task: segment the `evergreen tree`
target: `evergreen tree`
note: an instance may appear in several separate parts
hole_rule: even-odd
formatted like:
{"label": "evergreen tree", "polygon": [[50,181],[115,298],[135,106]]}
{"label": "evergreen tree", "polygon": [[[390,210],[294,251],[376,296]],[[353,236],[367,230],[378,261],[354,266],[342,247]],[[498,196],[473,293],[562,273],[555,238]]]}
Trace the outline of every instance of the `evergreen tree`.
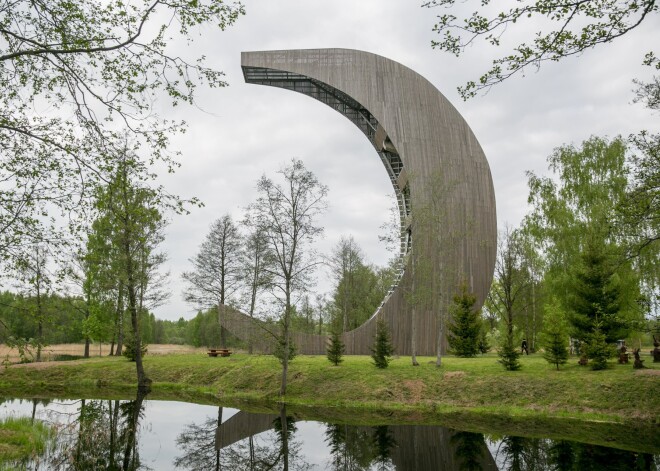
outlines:
{"label": "evergreen tree", "polygon": [[485,354],[489,352],[492,346],[488,343],[487,332],[483,325],[480,331],[478,342],[478,349],[481,354]]}
{"label": "evergreen tree", "polygon": [[[132,362],[135,362],[137,358],[137,344],[135,334],[129,333],[126,339],[125,343],[125,347],[122,353],[122,355]],[[140,350],[141,357],[143,357],[147,354],[148,348],[146,342],[142,341],[139,346]]]}
{"label": "evergreen tree", "polygon": [[372,351],[372,357],[374,364],[377,368],[387,368],[391,359],[391,357],[394,351],[391,341],[390,333],[387,325],[383,319],[379,318],[377,322],[377,326],[374,345],[371,349]]}
{"label": "evergreen tree", "polygon": [[591,370],[601,370],[607,368],[607,360],[614,355],[614,346],[607,343],[606,337],[601,328],[600,322],[597,322],[594,330],[587,340],[585,348],[587,357],[591,360]]}
{"label": "evergreen tree", "polygon": [[388,469],[387,467],[392,461],[391,459],[392,451],[397,444],[392,433],[387,425],[379,426],[373,427],[373,433],[372,438],[375,455],[374,462],[378,465],[378,469]]}
{"label": "evergreen tree", "polygon": [[543,357],[550,363],[555,365],[558,371],[560,363],[562,365],[568,361],[568,353],[566,346],[565,336],[560,330],[553,330],[547,333],[547,339],[544,346],[545,351]]}
{"label": "evergreen tree", "polygon": [[327,357],[330,362],[335,366],[337,366],[343,361],[342,357],[345,349],[344,345],[340,338],[339,334],[337,330],[333,330],[330,338],[330,342],[327,349]]}
{"label": "evergreen tree", "polygon": [[566,348],[567,344],[566,340],[568,336],[564,312],[561,308],[558,299],[553,297],[549,301],[545,306],[545,315],[546,329],[543,336],[544,358],[558,369],[560,364],[565,364],[568,359],[568,352]]}
{"label": "evergreen tree", "polygon": [[484,444],[485,444],[484,435],[479,433],[456,431],[450,438],[450,442],[455,448],[455,457],[459,464],[460,471],[482,471],[482,467]]}
{"label": "evergreen tree", "polygon": [[506,370],[510,371],[514,371],[518,370],[522,367],[519,362],[519,358],[520,354],[515,347],[513,343],[513,335],[506,335],[505,340],[503,344],[498,352],[500,359],[498,362],[503,365]]}
{"label": "evergreen tree", "polygon": [[472,294],[468,292],[466,284],[462,284],[460,293],[454,296],[453,300],[452,313],[453,320],[449,327],[448,343],[456,355],[460,357],[474,357],[478,352],[479,336],[481,328],[481,324],[479,312],[473,308],[476,302],[476,297]]}
{"label": "evergreen tree", "polygon": [[[571,291],[572,297],[571,302],[572,312],[569,319],[574,329],[573,336],[581,340],[589,342],[589,338],[595,330],[596,321],[600,323],[600,329],[608,344],[628,335],[629,329],[624,322],[620,313],[622,306],[621,276],[615,276],[616,259],[604,242],[597,240],[597,236],[590,236],[587,241],[586,246],[581,255],[581,265],[578,269]],[[630,276],[634,278],[632,272]]]}

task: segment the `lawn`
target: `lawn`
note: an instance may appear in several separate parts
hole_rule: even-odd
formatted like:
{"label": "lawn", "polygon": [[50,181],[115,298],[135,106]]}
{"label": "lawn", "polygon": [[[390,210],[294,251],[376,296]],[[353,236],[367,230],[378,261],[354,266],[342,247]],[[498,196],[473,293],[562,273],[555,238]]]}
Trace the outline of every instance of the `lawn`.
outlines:
{"label": "lawn", "polygon": [[[278,397],[281,373],[278,361],[273,356],[236,354],[228,358],[213,358],[200,354],[145,356],[145,369],[152,380],[154,393],[177,395],[184,399],[210,402],[239,400],[262,401],[280,401],[303,406],[330,407],[342,406],[366,409],[417,410],[440,412],[465,411],[521,417],[535,416],[570,417],[592,420],[619,421],[636,420],[656,424],[660,416],[660,365],[647,358],[648,370],[633,370],[632,365],[618,365],[614,361],[606,371],[595,371],[579,366],[574,358],[558,371],[539,355],[523,356],[521,371],[509,372],[502,368],[493,354],[469,359],[445,356],[442,367],[437,368],[430,357],[419,357],[420,367],[411,367],[409,357],[395,358],[387,369],[376,369],[368,356],[345,356],[339,367],[332,366],[324,356],[298,356],[291,364],[286,398]],[[134,364],[123,358],[102,357],[79,361],[18,365],[0,370],[0,394],[25,396],[29,393],[80,395],[91,397],[110,392],[133,392],[135,381]]]}

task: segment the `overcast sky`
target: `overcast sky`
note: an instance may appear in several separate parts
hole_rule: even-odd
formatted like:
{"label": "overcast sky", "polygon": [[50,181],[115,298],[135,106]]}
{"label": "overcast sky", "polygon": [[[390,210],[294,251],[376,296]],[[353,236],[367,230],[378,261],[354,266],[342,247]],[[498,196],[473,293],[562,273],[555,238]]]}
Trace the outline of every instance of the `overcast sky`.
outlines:
{"label": "overcast sky", "polygon": [[[654,15],[638,29],[614,43],[558,63],[546,63],[538,73],[530,69],[526,77],[518,76],[465,103],[457,96],[456,87],[479,77],[502,51],[477,42],[460,59],[431,48],[432,30],[439,9],[422,9],[419,2],[407,0],[337,0],[330,2],[303,0],[245,0],[246,15],[224,33],[210,27],[198,31],[193,52],[206,55],[213,66],[225,72],[229,88],[198,91],[199,108],[163,109],[163,117],[186,118],[190,131],[173,141],[173,147],[182,151],[181,168],[173,175],[164,175],[163,181],[168,190],[183,197],[198,196],[206,205],[187,216],[173,216],[163,248],[169,254],[172,297],[168,304],[155,310],[156,316],[164,319],[191,318],[196,311],[182,300],[181,272],[189,269],[188,259],[194,256],[211,223],[227,212],[240,221],[245,208],[256,196],[255,183],[262,174],[272,175],[293,157],[301,159],[329,189],[329,210],[321,221],[326,233],[318,248],[328,254],[342,235],[353,235],[371,263],[384,264],[391,256],[378,238],[394,198],[387,174],[372,146],[355,126],[337,112],[311,98],[285,90],[243,83],[239,52],[257,50],[324,48],[351,48],[375,53],[404,64],[428,79],[454,104],[473,130],[489,161],[495,188],[498,224],[517,225],[527,211],[527,170],[547,175],[546,158],[554,148],[566,143],[578,144],[592,135],[605,136],[627,135],[645,128],[658,131],[658,117],[632,102],[633,78],[649,79],[652,71],[640,65],[644,54],[659,43],[660,15]],[[326,274],[318,274],[320,290],[329,288]],[[534,32],[532,26],[519,34]]]}

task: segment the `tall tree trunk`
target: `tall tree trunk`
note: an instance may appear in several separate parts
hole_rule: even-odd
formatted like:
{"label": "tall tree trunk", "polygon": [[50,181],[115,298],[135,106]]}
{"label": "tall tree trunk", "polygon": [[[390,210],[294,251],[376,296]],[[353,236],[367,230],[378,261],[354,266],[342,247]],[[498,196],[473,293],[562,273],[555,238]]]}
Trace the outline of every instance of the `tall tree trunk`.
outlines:
{"label": "tall tree trunk", "polygon": [[36,361],[39,362],[41,361],[41,355],[43,344],[43,323],[41,319],[39,319],[38,323],[37,338],[38,336],[37,347],[37,352]]}
{"label": "tall tree trunk", "polygon": [[445,319],[443,313],[442,315],[442,310],[438,310],[438,333],[436,347],[436,367],[442,367],[442,355],[443,341],[445,325]]}
{"label": "tall tree trunk", "polygon": [[[90,313],[89,307],[91,302],[89,288],[87,287],[85,288],[86,300],[86,306],[84,312],[84,316],[85,320],[89,319]],[[90,354],[90,340],[89,336],[85,336],[84,358],[89,358]]]}
{"label": "tall tree trunk", "polygon": [[121,356],[122,352],[124,335],[124,286],[120,285],[118,292],[117,304],[116,317],[116,325],[117,341],[115,353],[116,356]]}
{"label": "tall tree trunk", "polygon": [[135,299],[133,299],[135,296],[131,294],[132,289],[129,288],[129,308],[131,315],[131,320],[133,331],[135,346],[135,360],[138,384],[138,388],[147,391],[150,389],[151,381],[146,375],[144,370],[142,358],[140,324],[136,307],[134,304]]}
{"label": "tall tree trunk", "polygon": [[149,391],[150,389],[151,381],[146,375],[143,367],[141,347],[141,338],[139,314],[137,310],[136,282],[134,278],[133,260],[131,259],[129,234],[125,234],[124,246],[127,280],[127,285],[126,287],[128,296],[129,308],[134,339],[135,358],[138,386],[138,390]]}
{"label": "tall tree trunk", "polygon": [[347,303],[348,305],[347,298],[348,296],[346,288],[344,288],[344,295],[342,311],[343,311],[342,328],[342,332],[344,332],[348,331],[348,308]]}
{"label": "tall tree trunk", "polygon": [[130,420],[127,427],[126,440],[126,445],[124,453],[123,470],[132,470],[136,469],[137,459],[136,453],[137,451],[137,430],[139,423],[139,419],[143,401],[145,396],[145,392],[139,389],[129,416]]}
{"label": "tall tree trunk", "polygon": [[[84,312],[84,316],[85,320],[89,319],[90,314],[89,310],[90,302],[89,290],[84,290],[87,291],[86,296],[86,307]],[[84,358],[89,358],[90,354],[90,340],[89,336],[85,336]]]}
{"label": "tall tree trunk", "polygon": [[415,279],[415,267],[416,263],[414,258],[414,254],[411,254],[412,260],[412,284],[411,289],[413,298],[411,303],[413,303],[411,313],[411,354],[412,366],[419,366],[417,359],[417,318],[416,314],[417,310],[417,293],[415,293],[416,282]]}
{"label": "tall tree trunk", "polygon": [[289,335],[289,328],[291,304],[290,281],[286,280],[285,294],[286,298],[283,331],[283,337],[284,349],[282,357],[282,372],[280,396],[284,396],[286,394],[287,380],[290,342]]}
{"label": "tall tree trunk", "polygon": [[[221,348],[226,349],[227,347],[226,330],[224,326],[220,323],[220,332],[221,340],[220,338]],[[220,304],[224,306],[225,302],[224,289],[224,279],[223,277],[220,299]],[[219,321],[220,322],[220,318]]]}
{"label": "tall tree trunk", "polygon": [[114,404],[114,409],[112,401],[108,401],[110,424],[109,422],[110,432],[109,461],[109,469],[114,470],[115,468],[115,460],[117,436],[117,429],[119,417],[119,401],[115,399]]}
{"label": "tall tree trunk", "polygon": [[532,280],[532,328],[531,349],[532,353],[536,352],[536,346],[535,342],[537,333],[536,324],[536,307],[535,286],[535,282],[536,281]]}
{"label": "tall tree trunk", "polygon": [[83,450],[83,436],[87,431],[85,426],[88,425],[83,422],[85,413],[86,400],[82,398],[81,403],[78,430],[78,434],[74,456],[74,463],[80,463]]}
{"label": "tall tree trunk", "polygon": [[[221,467],[220,466],[220,448],[216,446],[216,460],[215,471],[220,471]],[[219,431],[221,426],[222,422],[223,407],[219,407],[218,410],[218,414],[217,425]]]}
{"label": "tall tree trunk", "polygon": [[286,407],[283,402],[280,409],[280,415],[282,439],[283,470],[288,471],[288,460],[289,456],[288,437],[288,426],[286,412]]}
{"label": "tall tree trunk", "polygon": [[37,337],[37,353],[36,360],[37,362],[41,361],[41,354],[43,343],[43,309],[42,305],[40,285],[41,281],[39,259],[38,261],[39,255],[37,249],[37,258],[36,289],[37,311],[38,324]]}
{"label": "tall tree trunk", "polygon": [[417,309],[414,305],[411,311],[411,354],[412,366],[419,366],[417,359],[417,318],[416,313]]}
{"label": "tall tree trunk", "polygon": [[35,269],[35,286],[36,290],[37,312],[38,325],[37,338],[37,353],[36,360],[37,362],[41,361],[41,354],[43,346],[43,329],[44,311],[42,301],[41,285],[43,280],[42,275],[42,264],[43,262],[39,253],[39,246],[36,246]]}
{"label": "tall tree trunk", "polygon": [[250,471],[254,471],[255,459],[254,436],[250,434],[249,439],[249,459]]}
{"label": "tall tree trunk", "polygon": [[[256,277],[252,280],[251,292],[250,305],[249,313],[252,323],[254,323],[254,313],[256,305],[257,288],[257,282]],[[248,353],[251,354],[253,353],[253,346],[252,329],[249,329],[248,348]]]}

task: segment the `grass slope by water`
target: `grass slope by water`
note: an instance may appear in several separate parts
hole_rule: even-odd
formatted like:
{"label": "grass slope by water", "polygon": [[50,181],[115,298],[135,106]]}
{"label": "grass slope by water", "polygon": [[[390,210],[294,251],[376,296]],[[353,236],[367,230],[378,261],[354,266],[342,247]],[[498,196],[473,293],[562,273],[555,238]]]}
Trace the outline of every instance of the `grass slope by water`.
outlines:
{"label": "grass slope by water", "polygon": [[[612,364],[604,372],[577,366],[575,358],[558,372],[538,355],[522,357],[523,371],[505,372],[493,354],[471,359],[444,356],[442,368],[436,368],[431,357],[419,358],[421,366],[412,368],[409,357],[396,358],[386,370],[376,369],[367,356],[347,356],[339,367],[334,367],[322,356],[299,356],[290,365],[287,397],[279,398],[280,365],[273,356],[235,354],[228,358],[212,358],[198,354],[145,356],[145,368],[153,383],[149,399],[175,400],[234,407],[258,413],[276,413],[280,401],[287,402],[287,412],[301,419],[364,425],[401,424],[434,424],[472,432],[570,440],[656,454],[660,452],[660,364],[650,364],[647,370],[633,370],[631,365]],[[87,360],[19,365],[0,370],[0,396],[117,399],[135,398],[135,365],[122,357],[99,357]]]}
{"label": "grass slope by water", "polygon": [[[442,368],[435,367],[432,358],[420,358],[420,367],[411,367],[409,357],[396,358],[387,369],[376,369],[368,356],[347,356],[339,367],[332,366],[323,356],[298,356],[290,365],[287,394],[283,401],[288,404],[304,406],[421,411],[442,413],[462,411],[518,417],[565,417],[612,422],[639,421],[654,424],[660,423],[660,364],[650,364],[647,370],[633,370],[632,365],[615,365],[604,371],[594,371],[578,366],[574,360],[557,371],[538,355],[521,357],[523,370],[515,372],[505,372],[492,355],[469,359],[446,356]],[[167,393],[185,400],[226,401],[280,401],[278,394],[281,373],[278,361],[272,356],[235,354],[228,358],[212,358],[196,355],[145,356],[144,362],[147,374],[153,381],[153,393]],[[13,366],[0,371],[0,394],[24,396],[31,393],[79,395],[92,397],[106,391],[134,391],[136,366],[123,358],[106,357],[74,362],[57,362]]]}
{"label": "grass slope by water", "polygon": [[55,437],[55,429],[41,421],[34,421],[27,417],[9,417],[4,419],[0,420],[0,470],[9,469],[17,469],[13,467],[7,467],[7,462],[19,462],[42,454],[48,444]]}

